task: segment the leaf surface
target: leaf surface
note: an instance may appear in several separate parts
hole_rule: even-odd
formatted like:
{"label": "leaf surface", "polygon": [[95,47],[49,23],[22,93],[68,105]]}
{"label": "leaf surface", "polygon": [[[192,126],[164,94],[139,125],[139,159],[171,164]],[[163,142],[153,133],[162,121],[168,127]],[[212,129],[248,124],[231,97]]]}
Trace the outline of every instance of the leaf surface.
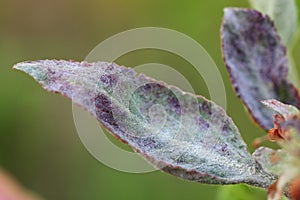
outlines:
{"label": "leaf surface", "polygon": [[255,0],[249,0],[253,8],[269,16],[274,22],[277,30],[283,42],[288,48],[288,53],[289,67],[288,78],[295,86],[299,86],[299,80],[297,70],[292,54],[292,49],[294,46],[299,32],[298,17],[298,8],[296,4],[295,0]]}
{"label": "leaf surface", "polygon": [[212,102],[200,96],[196,96],[186,93],[175,87],[169,86],[162,82],[156,81],[141,74],[137,75],[132,69],[120,66],[113,63],[99,62],[95,63],[47,60],[43,61],[18,63],[14,68],[26,72],[39,82],[47,91],[57,92],[69,98],[74,102],[80,105],[98,119],[101,124],[114,135],[129,145],[136,151],[140,153],[151,162],[162,170],[178,177],[198,182],[215,184],[246,183],[257,186],[266,187],[272,183],[274,177],[263,171],[252,158],[247,150],[246,146],[233,122],[226,114],[223,109]]}
{"label": "leaf surface", "polygon": [[257,149],[256,150],[253,154],[254,159],[261,165],[264,170],[268,172],[273,174],[280,175],[283,171],[285,169],[285,165],[284,163],[288,160],[286,159],[288,155],[285,150],[275,150],[265,147],[261,147]]}
{"label": "leaf surface", "polygon": [[275,99],[287,104],[290,104],[299,107],[300,103],[299,93],[296,89],[287,79],[288,63],[286,55],[286,48],[282,45],[271,20],[259,12],[254,10],[232,8],[225,10],[222,32],[223,54],[226,65],[231,77],[232,83],[240,99],[244,102],[255,121],[266,130],[268,130],[273,127],[273,117],[274,111],[268,109],[259,102],[262,100],[271,99]]}
{"label": "leaf surface", "polygon": [[291,115],[295,115],[299,114],[299,110],[295,107],[290,105],[284,104],[276,100],[272,99],[270,100],[266,100],[262,101],[263,104],[271,109],[272,109],[277,112],[277,113],[281,115],[286,119]]}
{"label": "leaf surface", "polygon": [[295,0],[250,0],[250,2],[253,8],[269,16],[274,22],[278,32],[281,37],[284,44],[288,46],[289,45],[290,45],[294,38],[298,30],[298,11],[297,6]]}

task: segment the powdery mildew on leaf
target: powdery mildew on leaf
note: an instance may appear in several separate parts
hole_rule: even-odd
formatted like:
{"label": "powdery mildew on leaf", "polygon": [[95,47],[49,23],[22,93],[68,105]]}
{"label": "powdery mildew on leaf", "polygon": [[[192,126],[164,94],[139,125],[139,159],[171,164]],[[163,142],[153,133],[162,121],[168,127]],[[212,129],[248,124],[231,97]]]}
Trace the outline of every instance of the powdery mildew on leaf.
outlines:
{"label": "powdery mildew on leaf", "polygon": [[278,32],[281,37],[284,44],[286,45],[290,45],[293,40],[298,29],[298,13],[297,6],[295,0],[249,0],[253,7],[255,9],[263,13],[263,14],[267,14],[274,22]]}
{"label": "powdery mildew on leaf", "polygon": [[100,123],[114,135],[130,146],[164,171],[182,178],[203,183],[222,184],[239,183],[243,182],[262,187],[266,187],[272,183],[274,177],[263,171],[251,157],[247,150],[246,146],[233,122],[225,113],[223,109],[212,102],[200,96],[195,96],[184,92],[177,88],[135,73],[132,69],[119,66],[113,63],[99,62],[95,63],[47,60],[43,61],[18,63],[14,68],[26,72],[39,82],[48,91],[60,93],[80,105],[98,119]]}
{"label": "powdery mildew on leaf", "polygon": [[271,99],[275,99],[287,104],[290,104],[299,107],[300,101],[298,93],[295,88],[287,79],[288,64],[286,54],[286,48],[282,45],[274,27],[273,23],[269,18],[254,10],[230,8],[225,10],[222,32],[223,54],[226,65],[230,73],[231,79],[235,89],[239,97],[245,104],[256,122],[261,125],[264,129],[268,130],[273,127],[273,116],[274,112],[260,103],[261,100]]}
{"label": "powdery mildew on leaf", "polygon": [[268,172],[276,175],[280,175],[283,171],[285,167],[285,163],[287,160],[287,153],[283,150],[275,150],[265,147],[261,147],[257,149],[253,154],[254,159],[259,163],[260,163],[264,170]]}
{"label": "powdery mildew on leaf", "polygon": [[267,15],[274,21],[276,29],[278,33],[282,40],[283,44],[290,48],[287,49],[289,64],[288,79],[296,86],[300,86],[297,67],[295,65],[292,54],[292,49],[295,43],[297,38],[298,28],[298,9],[296,4],[296,0],[249,0],[253,8]]}
{"label": "powdery mildew on leaf", "polygon": [[277,113],[281,115],[286,119],[289,117],[287,116],[299,114],[299,110],[295,107],[290,105],[284,104],[276,100],[272,99],[270,100],[265,100],[261,101],[263,104],[277,112]]}
{"label": "powdery mildew on leaf", "polygon": [[298,183],[300,175],[300,162],[299,158],[300,142],[300,117],[298,109],[290,105],[287,105],[275,100],[267,100],[261,102],[278,113],[274,117],[274,128],[269,131],[268,136],[276,142],[277,142],[282,149],[278,150],[274,150],[267,148],[260,148],[255,151],[253,155],[254,159],[261,165],[264,170],[270,173],[275,174],[279,176],[278,180],[268,188],[268,199],[273,200],[279,200],[284,192],[291,199],[299,199],[298,191],[299,187]]}

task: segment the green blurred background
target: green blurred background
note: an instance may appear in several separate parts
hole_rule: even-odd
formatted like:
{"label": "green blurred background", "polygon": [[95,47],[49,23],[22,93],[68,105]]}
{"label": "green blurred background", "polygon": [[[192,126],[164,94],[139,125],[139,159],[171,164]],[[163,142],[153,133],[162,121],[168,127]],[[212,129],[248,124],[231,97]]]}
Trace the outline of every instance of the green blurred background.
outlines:
{"label": "green blurred background", "polygon": [[[155,172],[144,174],[129,174],[117,171],[105,166],[93,158],[84,147],[80,141],[74,126],[70,101],[60,96],[47,93],[27,75],[11,69],[14,64],[20,61],[51,58],[83,60],[92,49],[103,40],[115,34],[132,28],[150,26],[170,28],[181,32],[191,37],[200,43],[211,55],[222,74],[226,87],[228,107],[227,111],[236,123],[249,145],[254,138],[266,134],[252,123],[241,103],[234,94],[226,71],[221,56],[219,31],[224,7],[248,7],[248,2],[244,0],[176,1],[167,0],[163,1],[154,0],[150,1],[132,0],[123,1],[81,0],[0,0],[0,7],[0,118],[0,165],[14,175],[23,185],[39,194],[47,199],[64,200],[101,199],[105,200],[122,199],[163,199],[214,199],[220,186],[208,186],[185,181],[161,172]],[[129,66],[134,66],[145,63],[152,62],[162,63],[173,67],[185,76],[190,82],[196,92],[209,98],[206,86],[201,78],[187,62],[175,55],[161,51],[151,50],[140,50],[125,55],[118,59],[117,63]],[[294,53],[296,63],[300,66],[300,58],[296,56],[300,53],[300,44],[297,43]],[[250,144],[248,149],[253,150]]]}

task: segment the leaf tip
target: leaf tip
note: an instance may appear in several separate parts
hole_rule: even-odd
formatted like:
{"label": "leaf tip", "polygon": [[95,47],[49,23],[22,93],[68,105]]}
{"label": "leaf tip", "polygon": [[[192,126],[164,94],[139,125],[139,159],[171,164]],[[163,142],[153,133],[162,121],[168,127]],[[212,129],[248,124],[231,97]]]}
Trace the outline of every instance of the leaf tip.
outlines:
{"label": "leaf tip", "polygon": [[33,67],[37,65],[33,62],[31,61],[24,61],[26,62],[21,62],[14,65],[13,68],[13,69],[25,72],[26,73],[27,73],[31,70],[29,69],[35,68]]}
{"label": "leaf tip", "polygon": [[24,72],[29,75],[33,77],[36,81],[40,82],[44,82],[48,80],[48,72],[47,68],[39,63],[39,61],[24,61],[26,62],[21,62],[14,65],[13,68],[13,69],[18,70]]}
{"label": "leaf tip", "polygon": [[24,70],[22,70],[25,65],[24,66],[24,62],[20,62],[22,63],[18,63],[13,66],[13,69],[22,71]]}

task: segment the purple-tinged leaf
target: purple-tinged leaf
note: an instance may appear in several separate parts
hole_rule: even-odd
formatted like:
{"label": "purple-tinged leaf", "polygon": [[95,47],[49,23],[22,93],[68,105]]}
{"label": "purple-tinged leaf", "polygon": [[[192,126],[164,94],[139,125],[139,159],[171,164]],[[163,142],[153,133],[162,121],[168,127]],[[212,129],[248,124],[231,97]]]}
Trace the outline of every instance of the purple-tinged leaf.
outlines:
{"label": "purple-tinged leaf", "polygon": [[254,9],[259,11],[269,16],[273,21],[275,25],[277,31],[284,45],[288,47],[287,51],[288,55],[289,65],[288,78],[295,86],[299,86],[299,79],[297,69],[294,62],[292,54],[292,49],[295,44],[297,40],[298,31],[298,9],[296,4],[296,0],[248,0]]}
{"label": "purple-tinged leaf", "polygon": [[26,72],[39,82],[46,90],[60,93],[80,105],[92,114],[107,129],[114,135],[130,146],[164,171],[182,178],[198,182],[216,184],[247,183],[257,186],[266,187],[272,183],[274,177],[263,171],[252,158],[247,150],[246,146],[233,122],[226,114],[223,109],[212,102],[200,96],[195,96],[184,92],[177,88],[135,73],[132,69],[119,66],[113,63],[100,62],[95,63],[47,60],[43,61],[18,63],[14,68]]}
{"label": "purple-tinged leaf", "polygon": [[273,23],[269,18],[254,10],[231,8],[233,9],[225,9],[225,12],[222,31],[223,55],[228,71],[230,72],[232,83],[239,97],[244,102],[255,121],[265,129],[268,130],[273,127],[273,116],[274,112],[262,105],[259,101],[269,99],[275,99],[287,104],[293,105],[299,108],[300,104],[300,100],[298,92],[294,86],[287,80],[288,63],[286,55],[286,49],[281,43],[280,39],[275,30]]}
{"label": "purple-tinged leaf", "polygon": [[298,30],[298,11],[297,6],[295,0],[249,0],[253,8],[269,16],[274,22],[277,30],[284,44],[288,46],[291,45]]}
{"label": "purple-tinged leaf", "polygon": [[279,101],[272,99],[270,100],[265,100],[261,101],[261,103],[277,112],[277,113],[281,115],[286,119],[288,118],[288,116],[299,114],[299,110],[295,107],[290,105],[284,104]]}

